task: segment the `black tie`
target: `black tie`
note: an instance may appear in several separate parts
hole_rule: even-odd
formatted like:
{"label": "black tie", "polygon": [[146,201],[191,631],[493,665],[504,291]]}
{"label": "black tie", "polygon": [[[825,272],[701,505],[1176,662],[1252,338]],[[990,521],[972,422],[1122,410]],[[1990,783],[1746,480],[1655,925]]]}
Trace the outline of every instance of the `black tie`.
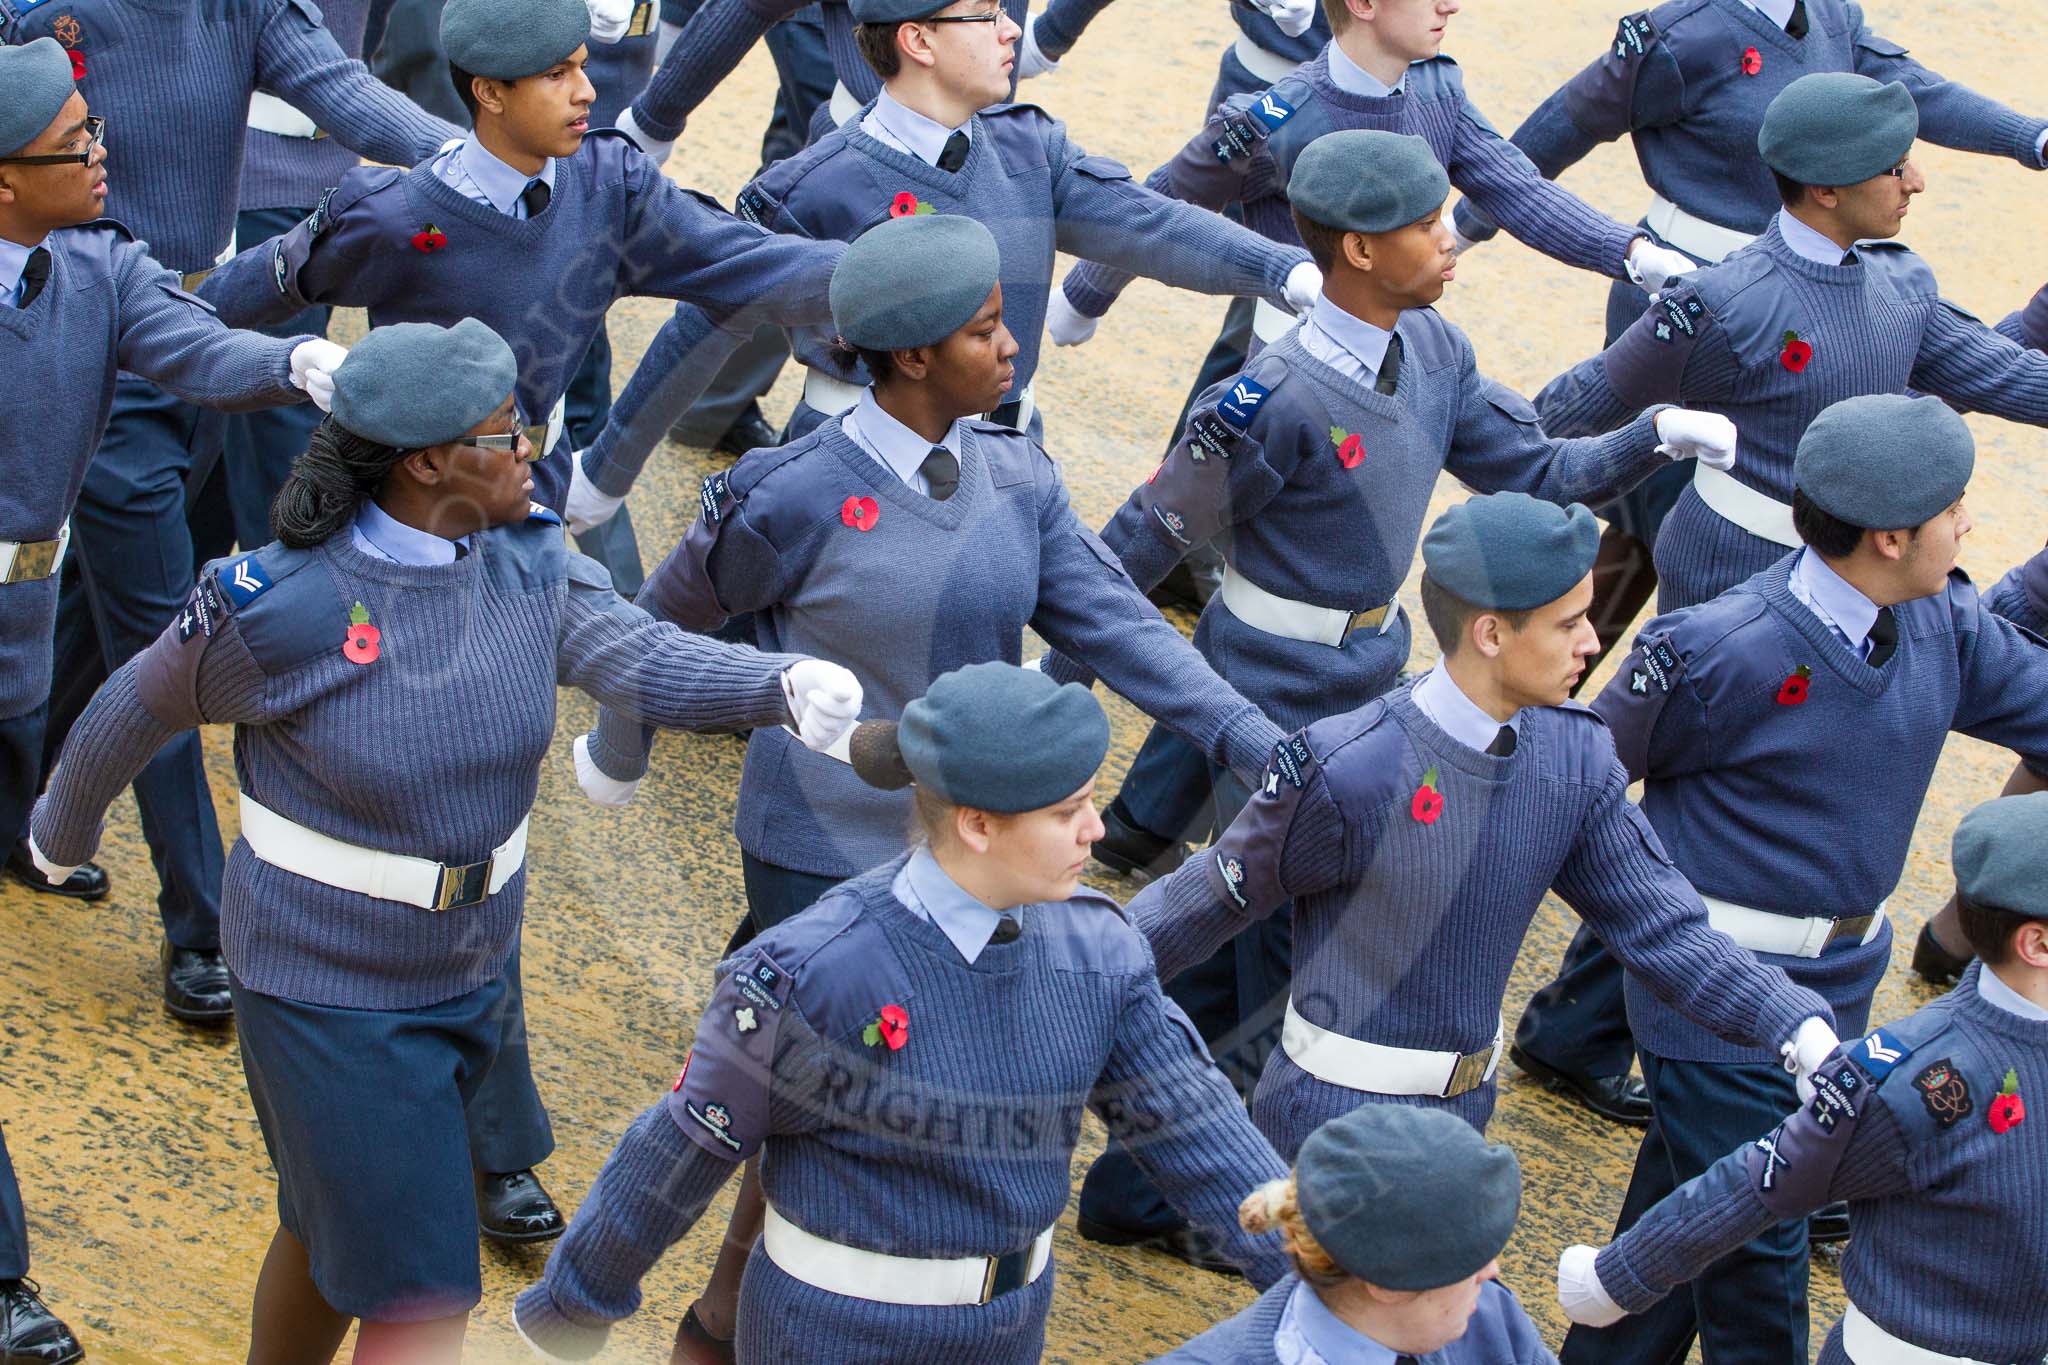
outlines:
{"label": "black tie", "polygon": [[468,546],[462,541],[454,541],[455,559],[458,562],[465,558],[469,552]]}
{"label": "black tie", "polygon": [[545,181],[537,179],[528,184],[519,196],[528,219],[538,217],[551,203],[551,189]]}
{"label": "black tie", "polygon": [[999,921],[989,941],[995,944],[1003,944],[1015,941],[1021,934],[1021,926],[1017,919],[1010,914],[1004,913],[999,916]]}
{"label": "black tie", "polygon": [[1419,1365],[1417,1358],[1411,1355],[1402,1355],[1396,1359],[1395,1365]]}
{"label": "black tie", "polygon": [[46,285],[51,268],[51,256],[47,248],[39,246],[27,257],[21,277],[18,308],[25,310],[30,306]]}
{"label": "black tie", "polygon": [[957,458],[943,446],[934,446],[919,467],[919,473],[927,480],[928,496],[937,501],[945,501],[955,493],[959,480],[959,464]]}
{"label": "black tie", "polygon": [[1845,252],[1839,264],[1845,266],[1856,264],[1858,259],[1854,250]]}
{"label": "black tie", "polygon": [[1398,333],[1391,335],[1379,369],[1375,385],[1375,392],[1389,396],[1395,392],[1400,368],[1402,353],[1402,342]]}
{"label": "black tie", "polygon": [[1808,18],[1804,0],[1796,0],[1792,12],[1785,25],[1785,31],[1796,39],[1804,39],[1809,28]]}
{"label": "black tie", "polygon": [[1895,618],[1891,607],[1881,608],[1867,635],[1867,639],[1871,647],[1866,662],[1873,668],[1880,667],[1895,653],[1898,633]]}
{"label": "black tie", "polygon": [[938,168],[950,173],[959,171],[964,164],[969,151],[969,138],[964,130],[956,130],[947,139],[942,149],[937,162]]}
{"label": "black tie", "polygon": [[1517,734],[1511,726],[1502,725],[1485,751],[1488,755],[1503,757],[1512,755],[1515,751],[1517,743]]}

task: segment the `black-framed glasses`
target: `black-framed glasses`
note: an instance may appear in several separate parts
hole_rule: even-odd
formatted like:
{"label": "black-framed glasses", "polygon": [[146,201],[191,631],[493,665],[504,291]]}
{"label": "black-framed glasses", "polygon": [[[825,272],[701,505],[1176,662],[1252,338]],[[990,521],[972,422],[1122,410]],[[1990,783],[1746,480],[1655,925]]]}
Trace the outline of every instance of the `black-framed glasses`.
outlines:
{"label": "black-framed glasses", "polygon": [[1005,11],[1000,8],[988,12],[964,15],[932,16],[914,21],[923,24],[995,24],[1004,17]]}
{"label": "black-framed glasses", "polygon": [[522,423],[510,433],[467,436],[458,439],[454,444],[481,449],[511,452],[521,463],[533,463],[542,458],[541,439],[534,434],[540,428],[529,428]]}
{"label": "black-framed glasses", "polygon": [[105,118],[90,115],[85,121],[85,128],[90,140],[83,152],[26,156],[0,157],[0,164],[23,165],[59,165],[74,164],[90,166],[94,153],[104,146]]}

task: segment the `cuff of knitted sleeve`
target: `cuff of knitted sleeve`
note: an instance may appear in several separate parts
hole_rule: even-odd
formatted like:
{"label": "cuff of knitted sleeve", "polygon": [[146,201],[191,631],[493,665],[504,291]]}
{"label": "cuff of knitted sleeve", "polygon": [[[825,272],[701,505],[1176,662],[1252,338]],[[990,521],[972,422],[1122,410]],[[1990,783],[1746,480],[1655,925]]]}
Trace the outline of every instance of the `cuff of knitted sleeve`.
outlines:
{"label": "cuff of knitted sleeve", "polygon": [[1469,199],[1461,199],[1452,212],[1456,229],[1463,237],[1476,244],[1490,240],[1498,231],[1498,226]]}
{"label": "cuff of knitted sleeve", "polygon": [[1313,262],[1307,252],[1299,248],[1282,247],[1259,238],[1243,252],[1238,265],[1240,279],[1239,294],[1263,297],[1285,306],[1284,289],[1290,274],[1299,265]]}
{"label": "cuff of knitted sleeve", "polygon": [[671,121],[651,111],[644,96],[629,108],[634,122],[641,131],[662,142],[673,142],[679,137],[686,124],[686,116],[677,118]]}
{"label": "cuff of knitted sleeve", "polygon": [[1787,1043],[1792,1041],[1802,1024],[1809,1018],[1817,1018],[1833,1029],[1836,1023],[1834,1013],[1824,998],[1809,989],[1788,983],[1760,1003],[1757,1022],[1758,1045],[1775,1054]]}
{"label": "cuff of knitted sleeve", "polygon": [[1094,272],[1087,264],[1071,269],[1059,286],[1076,312],[1085,317],[1099,318],[1105,315],[1117,300],[1118,293],[1097,288],[1090,281]]}
{"label": "cuff of knitted sleeve", "polygon": [[1243,712],[1225,724],[1220,740],[1220,761],[1253,788],[1258,786],[1271,756],[1285,737],[1284,732],[1255,707],[1248,705]]}
{"label": "cuff of knitted sleeve", "polygon": [[599,722],[588,735],[587,749],[593,765],[607,777],[619,782],[632,782],[644,777],[648,769],[651,750],[651,731],[641,723],[607,708],[601,708]]}
{"label": "cuff of knitted sleeve", "polygon": [[1633,1315],[1645,1312],[1665,1296],[1651,1290],[1626,1262],[1624,1249],[1629,1239],[1624,1238],[1601,1249],[1595,1261],[1595,1272],[1601,1287],[1616,1306]]}
{"label": "cuff of knitted sleeve", "polygon": [[1075,682],[1091,687],[1096,676],[1086,666],[1056,650],[1050,650],[1043,658],[1040,665],[1041,671],[1056,682],[1062,684]]}
{"label": "cuff of knitted sleeve", "polygon": [[583,1326],[571,1321],[557,1308],[544,1282],[532,1286],[518,1296],[514,1306],[514,1321],[520,1336],[539,1355],[549,1360],[579,1362],[593,1359],[605,1345],[610,1330],[608,1325]]}
{"label": "cuff of knitted sleeve", "polygon": [[2044,135],[2048,135],[2048,120],[2027,117],[2015,111],[2007,111],[1998,121],[1997,133],[2002,138],[2010,138],[2011,155],[2030,169],[2044,169],[2042,149]]}

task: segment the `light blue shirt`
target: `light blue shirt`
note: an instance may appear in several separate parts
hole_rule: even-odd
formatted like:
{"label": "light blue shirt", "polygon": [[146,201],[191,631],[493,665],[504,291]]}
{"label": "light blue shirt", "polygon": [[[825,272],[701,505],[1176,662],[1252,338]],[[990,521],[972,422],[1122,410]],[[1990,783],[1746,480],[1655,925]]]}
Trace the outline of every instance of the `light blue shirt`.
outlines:
{"label": "light blue shirt", "polygon": [[1274,1335],[1275,1354],[1281,1365],[1393,1365],[1399,1354],[1364,1335],[1334,1315],[1305,1280],[1292,1291]]}
{"label": "light blue shirt", "polygon": [[1351,60],[1333,40],[1326,48],[1328,69],[1333,83],[1345,93],[1363,97],[1380,98],[1405,91],[1405,73],[1395,85],[1389,86]]}
{"label": "light blue shirt", "polygon": [[1356,317],[1331,301],[1327,295],[1320,295],[1300,327],[1300,341],[1311,356],[1368,389],[1374,386],[1393,333]]}
{"label": "light blue shirt", "polygon": [[957,128],[949,128],[901,104],[884,89],[878,96],[874,107],[861,122],[861,131],[890,147],[935,166],[946,143],[955,131],[964,131],[971,141],[972,121]]}
{"label": "light blue shirt", "polygon": [[1990,967],[1980,967],[1978,993],[1987,1003],[2025,1019],[2036,1021],[2048,1021],[2048,1010],[2009,987]]}
{"label": "light blue shirt", "polygon": [[1788,581],[1789,592],[1807,607],[1844,643],[1864,657],[1868,656],[1871,646],[1867,637],[1879,614],[1879,607],[1829,566],[1821,556],[1807,548],[1802,550]]}
{"label": "light blue shirt", "polygon": [[893,880],[892,892],[902,904],[938,927],[971,965],[987,945],[1004,915],[966,892],[938,865],[927,844],[919,846]]}
{"label": "light blue shirt", "polygon": [[1804,223],[1789,212],[1781,209],[1777,220],[1780,233],[1789,248],[1803,258],[1819,264],[1840,266],[1846,253],[1844,248],[1820,232]]}
{"label": "light blue shirt", "polygon": [[[865,451],[915,491],[929,495],[929,484],[919,471],[933,445],[879,407],[870,385],[842,419],[842,431]],[[940,442],[958,461],[961,453],[960,427],[955,421]]]}
{"label": "light blue shirt", "polygon": [[[382,510],[374,501],[365,499],[351,527],[352,542],[357,549],[368,556],[388,562],[413,566],[435,566],[454,562],[457,557],[457,542],[397,521]],[[469,537],[464,536],[459,543],[467,549]]]}
{"label": "light blue shirt", "polygon": [[0,237],[0,284],[4,284],[4,289],[0,289],[0,301],[11,307],[20,307],[21,280],[28,259],[41,243],[26,246]]}
{"label": "light blue shirt", "polygon": [[[1440,664],[1425,674],[1412,685],[1411,698],[1418,709],[1452,738],[1470,749],[1483,753],[1494,743],[1502,724],[1468,698]],[[1519,712],[1506,723],[1519,735]]]}
{"label": "light blue shirt", "polygon": [[435,176],[473,201],[489,204],[501,213],[520,219],[528,217],[521,197],[529,183],[537,179],[547,183],[552,194],[555,183],[555,160],[548,158],[537,176],[527,176],[488,151],[472,136],[436,155],[431,168]]}
{"label": "light blue shirt", "polygon": [[1785,27],[1790,21],[1795,5],[1795,0],[1742,0],[1747,6],[1768,18],[1780,28]]}

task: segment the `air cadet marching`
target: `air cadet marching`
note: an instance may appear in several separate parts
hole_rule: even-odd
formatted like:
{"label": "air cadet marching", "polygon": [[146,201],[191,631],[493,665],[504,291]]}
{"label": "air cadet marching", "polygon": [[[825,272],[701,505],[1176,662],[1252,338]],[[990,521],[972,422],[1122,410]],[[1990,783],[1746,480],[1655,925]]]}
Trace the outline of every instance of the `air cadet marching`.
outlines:
{"label": "air cadet marching", "polygon": [[1979,960],[1950,994],[1846,1047],[1814,1076],[1808,1102],[1758,1139],[1737,1148],[1648,1210],[1637,1224],[1605,1248],[1572,1247],[1560,1258],[1559,1295],[1568,1317],[1598,1327],[1649,1310],[1749,1236],[1836,1198],[1851,1202],[1858,1234],[1842,1257],[1841,1276],[1850,1306],[1821,1349],[1819,1364],[2029,1362],[2048,1354],[2048,1309],[2039,1290],[2048,1280],[2048,1239],[2033,1194],[2048,1166],[2048,1125],[2031,1123],[2027,1101],[2048,1091],[2048,794],[1996,799],[1966,814],[1953,836],[1953,862],[1962,928]]}

